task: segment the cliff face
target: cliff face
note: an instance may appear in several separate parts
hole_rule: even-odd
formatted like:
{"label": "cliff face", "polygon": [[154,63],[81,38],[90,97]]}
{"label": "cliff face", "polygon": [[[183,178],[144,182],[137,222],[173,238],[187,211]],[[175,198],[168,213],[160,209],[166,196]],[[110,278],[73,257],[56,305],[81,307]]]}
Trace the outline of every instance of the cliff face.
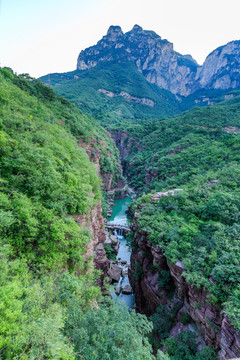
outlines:
{"label": "cliff face", "polygon": [[207,58],[203,66],[199,66],[193,58],[189,55],[182,55],[174,51],[173,44],[157,35],[155,32],[143,30],[140,26],[135,25],[131,31],[124,33],[119,26],[111,26],[105,36],[95,45],[81,52],[78,57],[77,66],[77,70],[85,70],[94,67],[101,62],[132,62],[148,81],[159,86],[160,88],[168,90],[174,94],[178,94],[186,96],[201,88],[222,89],[227,89],[239,87],[240,85],[239,65],[240,59],[240,41],[234,41],[213,51]]}
{"label": "cliff face", "polygon": [[128,134],[127,132],[124,132],[120,130],[113,130],[115,131],[110,131],[112,137],[119,151],[121,159],[124,160],[125,157],[129,156],[132,152],[132,148],[136,142],[135,139],[131,138]]}
{"label": "cliff face", "polygon": [[163,39],[153,31],[144,31],[140,26],[135,25],[131,31],[124,34],[119,26],[111,26],[106,34],[97,44],[81,52],[78,58],[77,65],[77,69],[81,70],[85,70],[95,66],[100,62],[108,62],[113,61],[124,62],[129,61],[134,63],[139,71],[142,72],[146,79],[150,82],[156,84],[160,87],[168,90],[175,94],[189,95],[190,91],[190,85],[195,77],[198,66],[196,62],[189,56],[184,56],[177,53],[173,50],[173,44]]}
{"label": "cliff face", "polygon": [[[222,309],[211,304],[208,300],[208,294],[202,290],[198,290],[194,287],[187,283],[182,275],[184,268],[183,263],[179,261],[173,265],[168,262],[161,249],[152,246],[145,233],[138,231],[138,215],[135,211],[134,220],[132,227],[135,232],[134,239],[134,250],[131,257],[131,268],[129,272],[130,281],[135,293],[137,310],[148,315],[153,314],[159,304],[166,305],[169,309],[178,308],[175,325],[171,332],[172,335],[181,329],[181,325],[178,321],[182,313],[187,313],[197,326],[206,344],[216,349],[220,360],[224,360],[232,358],[236,358],[240,356],[240,334],[234,329],[226,315],[222,313]],[[160,287],[160,284],[165,284],[162,275],[165,271],[170,273],[172,283],[171,290],[174,294],[170,299],[169,294],[169,290],[166,290],[166,286]]]}
{"label": "cliff face", "polygon": [[[120,161],[117,165],[118,175],[117,173],[117,177],[115,180],[114,177],[115,173],[114,175],[112,171],[105,172],[104,168],[101,167],[101,161],[102,155],[100,149],[96,146],[92,147],[94,146],[92,144],[96,145],[96,140],[94,139],[89,139],[92,140],[86,143],[81,138],[78,143],[79,146],[85,149],[90,161],[94,163],[97,169],[98,174],[101,178],[102,180],[103,190],[106,191],[110,191],[114,189],[116,186],[117,188],[120,186],[124,187],[125,183],[121,176],[122,172]],[[102,141],[100,141],[100,146],[104,148],[106,148],[106,144]],[[110,159],[112,156],[111,152],[108,151],[107,155]],[[116,161],[115,157],[112,161]],[[113,178],[115,181],[114,183]]]}
{"label": "cliff face", "polygon": [[203,88],[224,89],[235,88],[239,86],[240,82],[240,41],[233,41],[223,46],[218,48],[208,55],[202,67],[198,69],[196,80],[199,87]]}
{"label": "cliff face", "polygon": [[122,164],[123,172],[126,177],[128,176],[128,168],[127,170],[126,164],[124,160],[125,158],[131,155],[133,150],[142,151],[143,149],[140,145],[137,139],[130,136],[127,131],[125,132],[121,130],[113,130],[115,131],[110,131],[112,138],[114,141],[119,151]]}
{"label": "cliff face", "polygon": [[[110,262],[106,256],[106,254],[103,243],[107,240],[103,217],[102,212],[101,201],[99,201],[98,205],[92,209],[90,216],[82,215],[78,215],[74,216],[75,221],[80,225],[87,229],[90,233],[92,238],[91,242],[87,246],[87,251],[85,256],[87,260],[93,257],[93,261],[96,269],[101,270],[102,274],[99,279],[99,285],[103,287],[104,278],[109,276]],[[96,140],[92,138],[89,142],[84,142],[81,138],[78,143],[80,147],[85,149],[91,162],[93,162],[96,166],[98,175],[102,178],[102,186],[104,191],[112,191],[115,187],[120,188],[125,188],[125,181],[120,177],[116,179],[115,184],[113,181],[114,174],[110,172],[104,172],[101,166],[101,147],[106,150],[106,144],[101,140],[97,147]],[[119,162],[118,166],[120,176],[122,172],[121,165]],[[111,157],[111,153],[107,151],[107,156]]]}
{"label": "cliff face", "polygon": [[98,205],[92,209],[92,213],[88,216],[84,215],[77,215],[73,216],[74,220],[80,225],[85,228],[90,232],[92,238],[91,242],[87,246],[87,251],[85,256],[87,260],[94,256],[94,262],[95,268],[103,272],[99,279],[99,283],[102,287],[104,278],[108,275],[109,264],[110,264],[109,260],[107,259],[103,244],[106,240],[106,234],[104,226],[104,220],[102,214],[101,201],[99,201]]}

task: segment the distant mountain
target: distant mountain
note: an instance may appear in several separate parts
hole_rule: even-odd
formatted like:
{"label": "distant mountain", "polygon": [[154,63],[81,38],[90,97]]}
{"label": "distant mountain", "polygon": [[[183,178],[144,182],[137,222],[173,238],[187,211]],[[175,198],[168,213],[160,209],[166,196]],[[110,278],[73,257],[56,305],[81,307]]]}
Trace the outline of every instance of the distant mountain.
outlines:
{"label": "distant mountain", "polygon": [[119,26],[111,26],[105,36],[95,45],[81,52],[78,58],[77,65],[77,69],[82,70],[91,68],[102,62],[132,62],[148,81],[175,94],[186,96],[201,88],[226,89],[236,88],[240,86],[240,41],[233,41],[214,50],[206,59],[203,66],[199,66],[195,60],[189,55],[182,55],[174,51],[173,44],[166,40],[161,39],[161,37],[154,32],[144,30],[136,24],[131,31],[124,34]]}
{"label": "distant mountain", "polygon": [[198,88],[230,89],[236,88],[240,86],[240,41],[232,41],[225,45],[218,48],[208,55],[202,67],[199,68],[197,73],[196,80]]}
{"label": "distant mountain", "polygon": [[146,31],[136,24],[131,31],[124,34],[119,26],[111,26],[106,35],[96,45],[81,52],[78,58],[77,65],[77,69],[82,70],[88,69],[95,66],[101,62],[129,62],[133,63],[149,82],[153,83],[164,89],[168,90],[175,94],[186,95],[190,93],[191,85],[195,78],[199,65],[195,62],[190,55],[184,56],[178,53],[173,50],[173,44],[166,40],[162,40],[161,37],[152,31]]}
{"label": "distant mountain", "polygon": [[213,51],[206,59],[203,66],[199,66],[195,60],[189,55],[182,55],[174,51],[172,43],[163,39],[153,31],[144,30],[136,24],[131,31],[124,33],[120,26],[110,26],[107,34],[95,45],[84,50],[79,54],[77,62],[77,70],[67,73],[46,75],[39,79],[43,82],[54,87],[57,93],[64,96],[74,103],[85,112],[95,117],[103,124],[110,124],[120,121],[130,121],[138,119],[161,118],[169,117],[196,106],[212,105],[224,99],[218,99],[229,91],[240,87],[240,41],[233,41]]}

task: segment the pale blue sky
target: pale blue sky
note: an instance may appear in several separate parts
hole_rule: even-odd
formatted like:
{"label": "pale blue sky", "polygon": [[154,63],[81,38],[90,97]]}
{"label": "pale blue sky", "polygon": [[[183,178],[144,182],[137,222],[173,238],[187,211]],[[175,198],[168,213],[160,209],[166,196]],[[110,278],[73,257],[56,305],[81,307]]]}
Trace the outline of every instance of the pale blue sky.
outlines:
{"label": "pale blue sky", "polygon": [[61,72],[70,71],[76,69],[77,56],[81,50],[95,44],[105,34],[110,25],[120,25],[124,32],[130,30],[134,24],[140,24],[144,29],[156,31],[161,37],[173,42],[175,50],[183,54],[189,53],[201,64],[207,55],[217,47],[230,41],[240,39],[240,23],[239,19],[240,7],[240,0],[127,0],[0,0],[0,66],[8,66],[18,73],[28,73],[32,76],[37,77],[52,72]]}

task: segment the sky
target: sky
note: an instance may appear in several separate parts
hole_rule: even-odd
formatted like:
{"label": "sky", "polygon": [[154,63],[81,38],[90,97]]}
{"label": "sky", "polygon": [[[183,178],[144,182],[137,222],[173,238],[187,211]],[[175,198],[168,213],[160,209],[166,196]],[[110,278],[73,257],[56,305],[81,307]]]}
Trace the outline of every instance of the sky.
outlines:
{"label": "sky", "polygon": [[46,74],[56,72],[65,72],[75,70],[79,52],[90,46],[95,45],[107,32],[110,25],[120,25],[124,32],[131,30],[136,23],[146,30],[153,30],[164,39],[166,39],[174,44],[174,49],[182,54],[190,54],[201,65],[209,53],[219,46],[223,45],[232,40],[240,40],[240,23],[239,19],[240,7],[240,0],[105,0],[0,0],[0,67],[6,66],[11,67],[17,74],[28,73],[33,77],[39,77]]}

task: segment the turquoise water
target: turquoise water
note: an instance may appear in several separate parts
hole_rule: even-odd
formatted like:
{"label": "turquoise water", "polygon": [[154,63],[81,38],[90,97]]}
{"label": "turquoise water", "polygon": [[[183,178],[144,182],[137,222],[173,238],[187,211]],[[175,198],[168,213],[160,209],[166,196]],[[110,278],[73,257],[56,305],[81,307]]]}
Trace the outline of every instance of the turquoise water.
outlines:
{"label": "turquoise water", "polygon": [[116,200],[115,200],[112,208],[113,210],[112,216],[109,219],[108,217],[108,222],[117,224],[122,225],[126,225],[128,221],[127,218],[127,216],[125,212],[132,201],[130,197],[122,199]]}
{"label": "turquoise water", "polygon": [[[108,222],[111,222],[115,224],[122,225],[127,225],[128,221],[127,216],[125,212],[128,208],[128,207],[132,200],[129,196],[128,198],[116,200],[114,201],[113,212],[111,218],[108,218]],[[117,255],[117,259],[125,260],[129,266],[130,260],[131,252],[128,246],[127,247],[127,242],[125,237],[115,232],[118,237],[120,241],[120,245],[119,250]],[[111,293],[112,298],[118,301],[125,303],[129,309],[133,308],[135,301],[134,294],[126,295],[121,292],[120,295],[116,295],[114,288],[117,284],[116,282],[111,288],[110,295]],[[120,277],[119,283],[123,286],[130,283],[129,282],[128,276]]]}

